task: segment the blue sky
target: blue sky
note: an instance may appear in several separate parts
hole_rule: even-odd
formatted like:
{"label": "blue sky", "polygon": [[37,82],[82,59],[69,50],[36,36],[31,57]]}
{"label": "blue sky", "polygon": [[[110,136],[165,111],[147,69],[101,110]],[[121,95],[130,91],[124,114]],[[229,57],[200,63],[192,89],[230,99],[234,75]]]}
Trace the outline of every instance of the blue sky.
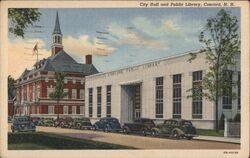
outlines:
{"label": "blue sky", "polygon": [[[99,71],[106,71],[144,62],[150,60],[187,52],[187,51],[200,49],[201,45],[198,40],[198,36],[205,24],[207,18],[215,16],[221,8],[129,8],[83,9],[60,9],[55,8],[51,9],[39,9],[42,14],[40,21],[37,25],[44,26],[40,29],[31,28],[27,31],[25,39],[19,39],[10,34],[10,44],[19,44],[26,49],[24,52],[30,51],[28,49],[33,47],[34,43],[39,42],[40,51],[42,54],[39,58],[50,56],[50,51],[52,36],[51,36],[55,23],[56,10],[59,14],[61,30],[63,34],[63,44],[66,51],[79,62],[84,62],[84,55],[89,54],[93,54],[93,63]],[[30,68],[35,61],[35,57],[25,56],[21,57],[28,62],[22,66]],[[227,8],[236,17],[240,17],[240,8]],[[107,34],[100,34],[95,31],[109,32]],[[34,33],[35,30],[42,31],[42,33]],[[21,75],[19,71],[11,72]],[[99,36],[106,39],[98,39]],[[16,52],[12,52],[14,57]]]}

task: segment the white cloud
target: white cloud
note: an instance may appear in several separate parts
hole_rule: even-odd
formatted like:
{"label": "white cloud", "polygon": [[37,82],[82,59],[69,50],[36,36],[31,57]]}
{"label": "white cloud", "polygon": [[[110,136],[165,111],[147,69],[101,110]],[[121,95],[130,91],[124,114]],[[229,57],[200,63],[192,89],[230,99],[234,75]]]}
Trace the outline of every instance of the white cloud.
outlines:
{"label": "white cloud", "polygon": [[82,35],[78,37],[76,37],[68,36],[63,39],[63,43],[65,51],[69,53],[72,53],[73,55],[81,57],[86,55],[89,54],[96,55],[105,56],[112,53],[115,49],[115,48],[110,47],[107,45],[103,43],[100,45],[101,44],[97,44],[101,42],[96,38],[92,41],[91,42],[88,35]]}
{"label": "white cloud", "polygon": [[109,32],[111,36],[110,40],[115,43],[119,45],[128,44],[138,47],[148,48],[167,49],[168,47],[167,43],[165,40],[159,39],[154,38],[142,33],[138,32],[137,28],[133,29],[134,28],[128,28],[123,26],[123,25],[117,23],[113,23],[109,25]]}
{"label": "white cloud", "polygon": [[18,78],[25,69],[25,68],[30,69],[32,69],[34,64],[36,61],[36,55],[33,55],[33,51],[32,51],[36,43],[38,43],[39,59],[46,58],[51,55],[51,51],[44,48],[45,46],[45,42],[40,39],[33,39],[25,40],[21,39],[17,39],[13,41],[9,41],[8,50],[8,73],[14,77],[14,78]]}

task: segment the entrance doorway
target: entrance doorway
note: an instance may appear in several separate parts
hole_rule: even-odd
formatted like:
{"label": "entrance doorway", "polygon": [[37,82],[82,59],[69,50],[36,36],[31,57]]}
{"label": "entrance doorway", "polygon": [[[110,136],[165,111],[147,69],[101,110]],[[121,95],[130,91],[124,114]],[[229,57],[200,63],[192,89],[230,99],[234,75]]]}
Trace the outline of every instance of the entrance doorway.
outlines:
{"label": "entrance doorway", "polygon": [[123,85],[121,87],[121,123],[130,122],[134,121],[133,120],[141,117],[141,83],[133,83],[135,84]]}

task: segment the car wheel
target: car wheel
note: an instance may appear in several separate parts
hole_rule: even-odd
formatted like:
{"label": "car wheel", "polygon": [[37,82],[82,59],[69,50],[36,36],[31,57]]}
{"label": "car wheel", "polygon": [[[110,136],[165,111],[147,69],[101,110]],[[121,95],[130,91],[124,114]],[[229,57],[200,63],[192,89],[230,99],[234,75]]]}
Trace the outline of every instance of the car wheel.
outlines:
{"label": "car wheel", "polygon": [[93,129],[94,131],[98,130],[98,126],[96,125],[94,125]]}
{"label": "car wheel", "polygon": [[176,139],[179,139],[180,137],[179,133],[175,130],[172,132],[172,137]]}
{"label": "car wheel", "polygon": [[123,133],[125,134],[129,134],[128,128],[126,127],[123,128]]}
{"label": "car wheel", "polygon": [[81,125],[78,123],[76,127],[77,129],[81,129]]}
{"label": "car wheel", "polygon": [[109,132],[109,127],[107,125],[104,129],[105,132]]}
{"label": "car wheel", "polygon": [[144,129],[142,129],[142,135],[145,136],[146,136],[146,130]]}
{"label": "car wheel", "polygon": [[156,130],[152,130],[151,134],[154,138],[155,137],[159,135],[157,131]]}

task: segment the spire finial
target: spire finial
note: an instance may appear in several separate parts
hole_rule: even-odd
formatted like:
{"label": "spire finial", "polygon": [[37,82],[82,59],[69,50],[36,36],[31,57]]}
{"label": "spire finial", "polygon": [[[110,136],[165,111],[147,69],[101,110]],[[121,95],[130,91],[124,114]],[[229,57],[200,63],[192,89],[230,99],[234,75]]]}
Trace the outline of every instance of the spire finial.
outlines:
{"label": "spire finial", "polygon": [[59,20],[58,12],[57,10],[56,18],[55,25],[54,29],[53,34],[61,34],[61,32]]}

